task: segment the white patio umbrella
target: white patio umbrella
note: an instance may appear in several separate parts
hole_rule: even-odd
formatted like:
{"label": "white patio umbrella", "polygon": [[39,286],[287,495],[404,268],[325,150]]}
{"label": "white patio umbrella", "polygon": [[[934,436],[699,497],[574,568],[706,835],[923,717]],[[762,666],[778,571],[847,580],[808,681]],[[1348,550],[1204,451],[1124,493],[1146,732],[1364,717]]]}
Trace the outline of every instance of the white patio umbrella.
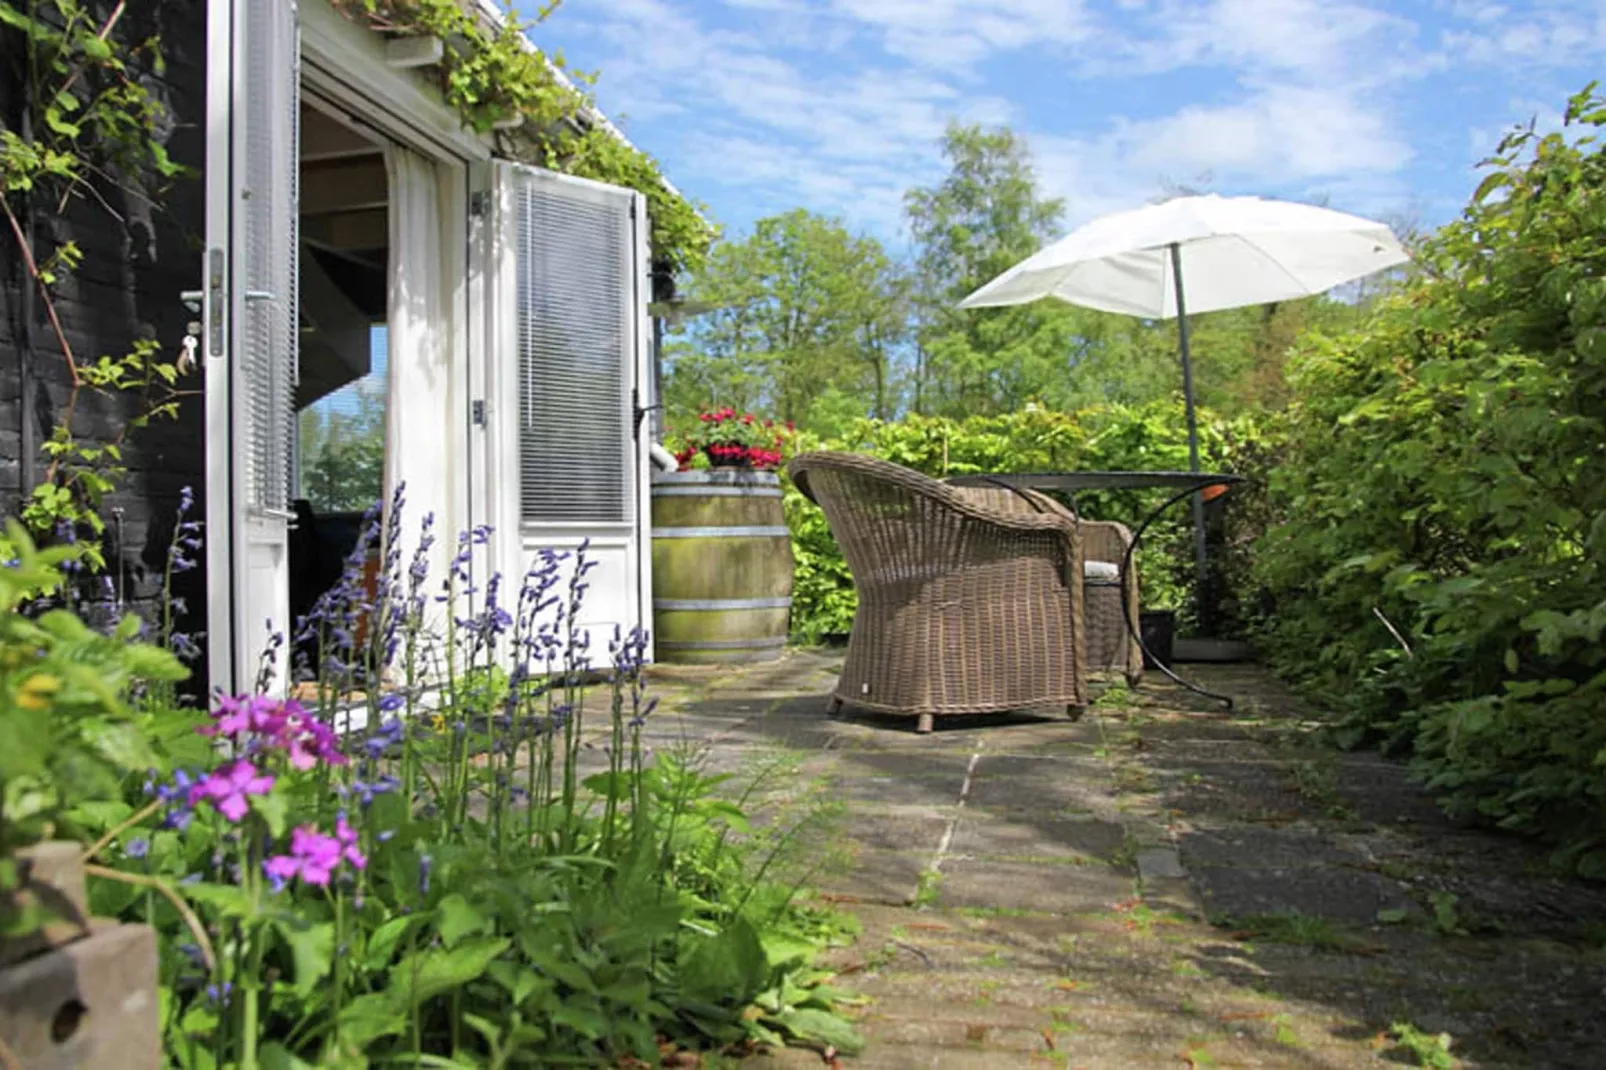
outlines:
{"label": "white patio umbrella", "polygon": [[[1310,205],[1263,199],[1209,195],[1183,197],[1098,218],[1011,268],[961,301],[959,308],[1016,305],[1052,296],[1079,306],[1153,319],[1177,318],[1191,469],[1199,472],[1197,433],[1186,315],[1312,296],[1410,259],[1388,225]],[[1202,496],[1193,495],[1197,575],[1202,585],[1205,561]]]}

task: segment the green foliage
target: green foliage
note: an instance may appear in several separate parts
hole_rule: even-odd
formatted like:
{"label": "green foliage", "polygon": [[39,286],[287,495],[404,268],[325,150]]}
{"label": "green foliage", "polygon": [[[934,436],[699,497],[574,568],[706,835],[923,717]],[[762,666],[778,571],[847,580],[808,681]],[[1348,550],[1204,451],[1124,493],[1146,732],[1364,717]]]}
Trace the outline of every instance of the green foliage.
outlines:
{"label": "green foliage", "polygon": [[539,6],[532,21],[520,20],[511,8],[505,9],[499,29],[488,28],[477,6],[457,0],[335,0],[336,8],[355,21],[387,35],[435,37],[449,43],[436,71],[444,97],[468,127],[480,133],[517,127],[504,136],[508,153],[540,166],[638,190],[648,198],[654,256],[676,271],[699,267],[716,233],[694,206],[668,184],[655,161],[597,122],[588,94],[566,78],[563,57],[537,49],[525,34],[555,11],[557,2]]}
{"label": "green foliage", "polygon": [[[693,753],[649,754],[641,635],[614,639],[609,687],[587,688],[579,626],[586,568],[581,551],[565,598],[555,557],[505,597],[517,620],[489,601],[469,616],[436,621],[426,589],[462,606],[465,555],[442,586],[393,558],[372,606],[358,585],[366,544],[351,557],[343,582],[307,623],[320,649],[319,712],[263,695],[221,701],[210,721],[191,711],[183,727],[202,746],[179,757],[157,731],[134,734],[148,749],[117,767],[138,775],[105,783],[71,810],[71,832],[111,854],[90,888],[95,911],[153,923],[161,934],[164,1036],[167,1059],[180,1068],[408,1065],[509,1066],[656,1064],[662,1048],[744,1052],[759,1044],[806,1044],[852,1052],[862,1043],[839,1009],[847,998],[813,959],[848,930],[834,914],[798,902],[808,854],[792,849],[804,822],[792,821],[789,796],[756,831],[725,775],[707,776]],[[349,699],[367,712],[367,725],[340,738],[329,732],[339,696],[380,672],[407,685]],[[397,642],[354,650],[337,636],[358,623]],[[217,802],[220,783],[247,784],[248,802],[232,814]],[[321,838],[333,860],[318,874],[296,863]],[[17,572],[18,586],[41,585],[31,555]],[[4,693],[30,694],[26,676],[0,678]],[[240,753],[252,764],[234,780]],[[163,804],[141,805],[153,787]]]}
{"label": "green foliage", "polygon": [[1346,712],[1348,740],[1374,739],[1413,757],[1416,769],[1453,812],[1557,837],[1582,871],[1606,874],[1606,723],[1599,715],[1606,686],[1606,573],[1606,480],[1599,459],[1606,423],[1606,156],[1595,132],[1606,120],[1606,108],[1590,88],[1569,102],[1566,132],[1541,137],[1525,128],[1505,138],[1464,215],[1421,245],[1418,276],[1376,309],[1362,329],[1303,341],[1291,370],[1298,401],[1290,412],[1288,458],[1274,482],[1275,504],[1287,516],[1257,547],[1258,572],[1277,600],[1268,638],[1281,666]]}
{"label": "green foliage", "polygon": [[1398,1051],[1415,1060],[1416,1065],[1434,1070],[1452,1070],[1455,1064],[1451,1051],[1453,1040],[1449,1033],[1432,1034],[1422,1031],[1409,1021],[1396,1021],[1391,1025],[1390,1033]]}
{"label": "green foliage", "polygon": [[[896,423],[858,420],[839,437],[827,439],[800,432],[794,451],[833,449],[875,456],[939,478],[969,473],[1084,470],[1187,470],[1186,428],[1179,399],[1138,406],[1106,405],[1069,413],[1040,410],[964,419],[912,416]],[[1249,486],[1232,492],[1234,503],[1225,510],[1227,551],[1221,563],[1232,606],[1239,607],[1230,624],[1250,615],[1244,562],[1252,534],[1242,526],[1265,521],[1259,485],[1276,450],[1271,423],[1249,414],[1228,421],[1206,410],[1200,413],[1201,465],[1208,471],[1238,471],[1252,478]],[[793,635],[801,641],[848,633],[856,606],[850,575],[822,512],[787,483],[784,501],[796,560],[793,602]],[[1187,507],[1178,505],[1147,531],[1139,561],[1145,608],[1184,608],[1193,580]],[[1077,495],[1074,504],[1085,518],[1119,520],[1132,526],[1170,494],[1162,491],[1103,491]]]}
{"label": "green foliage", "polygon": [[[156,39],[124,42],[114,35],[122,8],[103,18],[79,0],[51,0],[22,8],[0,0],[0,42],[10,55],[25,56],[27,68],[23,107],[8,113],[0,133],[0,203],[27,276],[37,287],[71,381],[57,424],[41,449],[49,463],[40,484],[29,489],[21,517],[35,536],[69,532],[85,535],[85,562],[95,570],[104,565],[99,539],[104,529],[98,507],[125,471],[122,450],[128,435],[158,417],[174,417],[181,396],[176,365],[162,359],[157,342],[138,339],[128,354],[86,362],[73,351],[54,306],[53,287],[82,264],[82,253],[74,241],[63,241],[41,256],[32,235],[32,217],[46,213],[59,216],[80,200],[106,206],[106,193],[115,185],[128,186],[131,196],[151,202],[182,169],[170,160],[159,135],[170,119],[148,87],[148,74],[161,74],[164,62]],[[121,394],[137,399],[137,408],[112,442],[90,446],[78,440],[75,418],[85,393],[109,398]]]}
{"label": "green foliage", "polygon": [[383,495],[384,447],[386,432],[382,399],[364,394],[355,413],[325,412],[311,406],[300,414],[303,491],[315,510],[322,512],[362,511]]}
{"label": "green foliage", "polygon": [[1063,201],[1040,197],[1025,144],[1010,131],[951,124],[944,136],[944,150],[951,172],[934,188],[908,190],[904,201],[915,251],[918,366],[913,404],[916,411],[958,416],[1013,411],[1034,398],[1034,386],[1048,380],[1047,368],[1065,371],[1071,347],[1073,311],[1059,302],[1042,302],[1009,308],[963,311],[954,307],[963,297],[1034,252],[1053,235],[1063,216]]}
{"label": "green foliage", "polygon": [[[1111,404],[1142,404],[1172,395],[1181,383],[1175,324],[1086,310],[1053,300],[1004,309],[959,310],[958,301],[1056,236],[1063,212],[1061,202],[1040,196],[1025,145],[1011,131],[953,125],[943,138],[950,171],[939,183],[904,195],[912,248],[908,265],[892,264],[873,240],[852,237],[840,224],[798,210],[761,221],[748,239],[716,247],[706,270],[690,287],[693,306],[705,309],[670,346],[666,399],[672,423],[708,405],[769,408],[819,436],[836,439],[861,417],[888,419],[907,411],[961,418],[1019,411],[1030,405],[1066,411]],[[1196,397],[1225,413],[1281,408],[1290,397],[1282,367],[1290,344],[1304,330],[1340,328],[1361,318],[1357,306],[1321,297],[1192,317]]]}
{"label": "green foliage", "polygon": [[57,608],[35,616],[26,613],[27,603],[39,593],[59,590],[67,567],[78,564],[81,552],[72,546],[37,549],[21,524],[11,519],[5,533],[17,563],[0,569],[0,857],[74,824],[66,815],[81,804],[117,796],[121,777],[142,773],[158,761],[147,734],[151,724],[127,702],[130,689],[138,682],[181,680],[187,673],[168,651],[135,641],[140,622],[130,615],[109,636],[92,630],[70,612]]}
{"label": "green foliage", "polygon": [[764,408],[784,420],[801,421],[828,416],[821,402],[831,394],[830,407],[851,396],[851,416],[889,416],[898,402],[893,350],[904,329],[903,280],[877,240],[851,234],[842,223],[799,210],[760,220],[746,240],[719,244],[687,292],[689,302],[713,308],[690,322],[686,337],[670,345],[666,397],[671,424],[683,424],[705,408],[729,405],[739,409]]}

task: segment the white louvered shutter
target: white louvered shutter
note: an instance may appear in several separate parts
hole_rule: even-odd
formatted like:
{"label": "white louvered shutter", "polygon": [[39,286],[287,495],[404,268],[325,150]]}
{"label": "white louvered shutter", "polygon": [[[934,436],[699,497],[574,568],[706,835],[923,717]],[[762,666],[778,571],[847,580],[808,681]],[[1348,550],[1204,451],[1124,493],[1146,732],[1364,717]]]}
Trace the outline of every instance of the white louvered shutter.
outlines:
{"label": "white louvered shutter", "polygon": [[284,513],[290,507],[292,450],[295,425],[294,393],[298,367],[298,313],[299,43],[296,6],[291,0],[249,0],[243,6],[247,45],[244,58],[247,91],[236,98],[243,106],[242,195],[236,209],[242,213],[244,316],[237,338],[236,386],[237,398],[236,448],[242,452],[245,466],[242,496],[249,508]]}
{"label": "white louvered shutter", "polygon": [[628,523],[634,518],[633,437],[630,424],[637,321],[633,195],[628,191],[567,181],[541,172],[521,168],[515,185],[517,228],[517,343],[519,411],[520,518],[527,523],[586,524]]}

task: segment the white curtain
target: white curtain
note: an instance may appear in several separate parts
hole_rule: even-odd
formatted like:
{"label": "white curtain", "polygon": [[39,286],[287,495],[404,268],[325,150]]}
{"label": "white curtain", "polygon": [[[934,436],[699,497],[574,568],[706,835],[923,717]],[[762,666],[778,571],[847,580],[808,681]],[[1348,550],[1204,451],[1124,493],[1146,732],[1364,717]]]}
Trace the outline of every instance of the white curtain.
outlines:
{"label": "white curtain", "polygon": [[430,556],[432,594],[443,580],[458,529],[465,517],[467,467],[461,440],[460,360],[456,362],[458,310],[454,307],[464,270],[461,238],[452,240],[460,219],[452,198],[464,196],[458,173],[405,148],[391,144],[385,151],[389,179],[388,348],[385,486],[387,504],[399,483],[405,483],[402,541],[404,573],[413,556],[424,515],[433,512],[435,544]]}

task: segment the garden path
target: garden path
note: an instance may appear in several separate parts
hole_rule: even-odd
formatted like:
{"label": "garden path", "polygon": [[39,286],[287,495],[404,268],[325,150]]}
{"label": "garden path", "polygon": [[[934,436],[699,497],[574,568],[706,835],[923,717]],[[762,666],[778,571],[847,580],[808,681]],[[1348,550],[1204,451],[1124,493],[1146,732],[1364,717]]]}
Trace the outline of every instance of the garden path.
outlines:
{"label": "garden path", "polygon": [[[1202,668],[1202,683],[1241,697],[1233,712],[1151,676],[1137,689],[1107,688],[1082,722],[1026,715],[948,720],[923,737],[907,721],[824,712],[839,658],[805,650],[768,665],[716,670],[655,668],[652,678],[664,701],[647,731],[658,747],[683,739],[705,748],[710,768],[740,772],[778,749],[796,755],[796,771],[841,806],[822,856],[838,860],[816,879],[822,896],[857,914],[863,929],[855,945],[833,955],[843,982],[868,998],[858,1017],[869,1046],[849,1067],[1356,1067],[1418,1062],[1390,1031],[1409,1025],[1421,1047],[1447,1032],[1458,1066],[1606,1067],[1606,888],[1545,875],[1545,851],[1522,840],[1452,824],[1407,778],[1404,768],[1369,754],[1345,754],[1319,747],[1299,702],[1257,666]],[[772,1066],[821,1066],[819,1054],[784,1051],[758,1060]]]}

